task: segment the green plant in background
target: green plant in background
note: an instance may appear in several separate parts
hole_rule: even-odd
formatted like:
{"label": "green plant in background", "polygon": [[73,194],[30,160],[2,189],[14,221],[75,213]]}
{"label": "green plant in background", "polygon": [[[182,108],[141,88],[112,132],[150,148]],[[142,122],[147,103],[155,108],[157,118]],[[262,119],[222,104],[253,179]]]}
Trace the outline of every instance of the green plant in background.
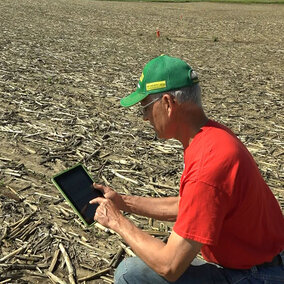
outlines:
{"label": "green plant in background", "polygon": [[3,187],[4,185],[4,180],[0,180],[0,187]]}
{"label": "green plant in background", "polygon": [[53,83],[53,78],[51,77],[50,76],[47,80],[48,83],[51,84]]}

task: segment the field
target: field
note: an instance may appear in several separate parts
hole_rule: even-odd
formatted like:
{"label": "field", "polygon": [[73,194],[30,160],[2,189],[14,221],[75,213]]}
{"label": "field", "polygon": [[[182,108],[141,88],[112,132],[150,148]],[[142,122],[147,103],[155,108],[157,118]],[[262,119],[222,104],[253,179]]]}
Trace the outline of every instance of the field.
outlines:
{"label": "field", "polygon": [[[284,210],[284,141],[283,85],[284,79],[284,5],[251,5],[208,3],[167,3],[101,2],[86,0],[0,0],[0,137],[1,141],[0,164],[0,283],[52,283],[49,277],[56,276],[68,283],[68,266],[61,250],[64,246],[76,272],[76,278],[83,282],[85,277],[92,276],[84,283],[112,283],[113,271],[120,259],[131,252],[117,235],[96,226],[86,230],[49,180],[53,175],[79,162],[86,166],[96,181],[109,185],[122,193],[155,196],[177,195],[180,176],[183,168],[183,153],[181,145],[175,141],[158,141],[151,126],[142,120],[137,108],[123,109],[119,106],[119,99],[135,90],[142,69],[146,62],[162,53],[183,58],[197,71],[201,80],[204,108],[209,117],[229,126],[247,146],[257,162],[263,176]],[[162,239],[168,236],[171,225],[132,215],[127,215],[137,226]],[[161,37],[155,36],[158,28]]]}
{"label": "field", "polygon": [[[284,2],[284,0],[140,0],[140,2],[156,2],[160,3],[164,2],[179,3],[200,2],[205,2],[224,3],[233,3],[252,4],[283,4]],[[119,2],[137,2],[137,0],[122,0]],[[111,1],[118,1],[116,0],[108,0]]]}

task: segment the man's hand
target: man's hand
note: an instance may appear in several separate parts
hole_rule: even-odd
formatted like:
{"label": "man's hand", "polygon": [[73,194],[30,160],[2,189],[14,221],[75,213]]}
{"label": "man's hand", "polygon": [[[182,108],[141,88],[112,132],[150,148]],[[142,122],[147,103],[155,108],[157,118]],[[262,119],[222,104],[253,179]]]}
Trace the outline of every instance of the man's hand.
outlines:
{"label": "man's hand", "polygon": [[93,183],[93,187],[96,189],[100,190],[103,194],[106,199],[110,199],[115,205],[119,210],[121,210],[125,211],[125,203],[120,194],[116,192],[112,189],[110,187],[101,185],[99,184]]}
{"label": "man's hand", "polygon": [[106,199],[110,199],[115,205],[118,209],[127,212],[160,220],[167,221],[175,221],[177,216],[178,211],[179,197],[166,197],[162,198],[146,197],[127,195],[122,195],[116,192],[112,189],[110,187],[101,185],[94,183],[93,186],[97,190],[101,191]]}
{"label": "man's hand", "polygon": [[95,203],[99,204],[99,206],[96,210],[95,217],[94,215],[94,220],[97,221],[104,226],[111,229],[116,230],[117,225],[119,224],[119,220],[123,217],[120,211],[110,199],[108,199],[99,197],[90,201],[90,204],[95,204]]}

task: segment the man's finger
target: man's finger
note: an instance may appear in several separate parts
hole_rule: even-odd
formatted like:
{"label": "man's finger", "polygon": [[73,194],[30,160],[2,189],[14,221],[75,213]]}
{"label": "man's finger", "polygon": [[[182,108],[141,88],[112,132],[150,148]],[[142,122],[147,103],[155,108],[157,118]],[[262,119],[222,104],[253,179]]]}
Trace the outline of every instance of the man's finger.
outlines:
{"label": "man's finger", "polygon": [[100,204],[104,201],[105,201],[105,198],[99,197],[96,198],[89,201],[90,204],[97,204],[95,203]]}
{"label": "man's finger", "polygon": [[105,188],[107,187],[104,186],[99,184],[93,183],[93,187],[96,189],[100,190],[104,195],[106,192]]}

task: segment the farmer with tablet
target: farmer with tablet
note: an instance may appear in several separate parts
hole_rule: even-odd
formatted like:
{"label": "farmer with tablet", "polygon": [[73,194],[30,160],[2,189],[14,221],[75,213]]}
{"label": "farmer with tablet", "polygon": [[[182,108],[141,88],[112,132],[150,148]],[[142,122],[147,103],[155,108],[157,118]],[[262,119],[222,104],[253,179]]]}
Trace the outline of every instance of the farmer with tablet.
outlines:
{"label": "farmer with tablet", "polygon": [[[143,118],[153,126],[159,138],[175,138],[182,143],[184,150],[184,170],[181,177],[179,197],[154,198],[120,195],[110,188],[95,183],[94,187],[102,191],[105,198],[98,197],[90,202],[99,204],[94,219],[115,231],[130,245],[137,257],[124,259],[115,272],[115,283],[128,284],[196,283],[200,284],[221,283],[284,283],[284,219],[278,203],[271,191],[261,176],[255,161],[241,141],[226,127],[206,117],[201,104],[201,94],[197,74],[182,60],[164,55],[151,60],[144,68],[135,92],[121,100],[121,106],[128,107],[140,102],[143,113]],[[120,210],[161,220],[175,221],[172,232],[166,244],[142,231],[121,214]],[[196,258],[200,250],[206,262]]]}

